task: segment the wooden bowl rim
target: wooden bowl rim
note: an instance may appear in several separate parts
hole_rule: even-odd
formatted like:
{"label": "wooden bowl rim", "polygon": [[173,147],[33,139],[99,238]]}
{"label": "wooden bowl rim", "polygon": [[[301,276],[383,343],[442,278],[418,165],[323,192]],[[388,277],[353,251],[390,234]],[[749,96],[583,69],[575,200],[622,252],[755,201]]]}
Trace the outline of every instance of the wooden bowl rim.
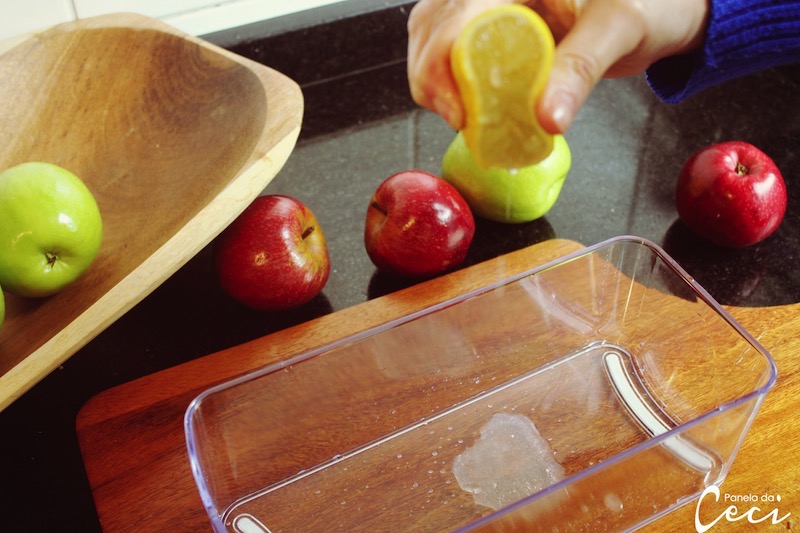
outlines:
{"label": "wooden bowl rim", "polygon": [[[99,296],[80,315],[38,346],[15,346],[9,338],[14,336],[6,310],[6,325],[0,330],[0,360],[4,355],[4,346],[13,351],[11,359],[18,358],[16,364],[0,376],[0,410],[4,409],[150,293],[204,247],[245,209],[253,199],[261,193],[280,170],[293,150],[300,132],[303,112],[303,97],[300,88],[294,81],[270,68],[178,30],[159,20],[133,13],[114,13],[59,24],[35,33],[20,36],[0,42],[0,57],[33,39],[40,39],[49,32],[67,32],[116,27],[155,30],[176,36],[242,65],[256,75],[263,87],[268,101],[264,130],[245,164],[209,203],[198,211],[161,246],[131,272],[117,281],[110,290]],[[47,319],[35,314],[25,319]]]}

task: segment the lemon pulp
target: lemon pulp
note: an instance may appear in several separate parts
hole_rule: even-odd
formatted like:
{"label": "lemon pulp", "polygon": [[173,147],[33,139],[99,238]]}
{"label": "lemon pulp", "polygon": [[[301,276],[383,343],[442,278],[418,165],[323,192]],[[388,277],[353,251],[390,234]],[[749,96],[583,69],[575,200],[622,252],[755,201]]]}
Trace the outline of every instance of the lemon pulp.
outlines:
{"label": "lemon pulp", "polygon": [[451,66],[465,109],[465,124],[462,132],[475,161],[482,167],[520,168],[536,164],[547,156],[553,149],[553,136],[544,131],[536,116],[535,107],[549,74],[555,46],[553,37],[546,23],[532,9],[519,5],[506,5],[488,10],[471,21],[460,34],[451,51]]}

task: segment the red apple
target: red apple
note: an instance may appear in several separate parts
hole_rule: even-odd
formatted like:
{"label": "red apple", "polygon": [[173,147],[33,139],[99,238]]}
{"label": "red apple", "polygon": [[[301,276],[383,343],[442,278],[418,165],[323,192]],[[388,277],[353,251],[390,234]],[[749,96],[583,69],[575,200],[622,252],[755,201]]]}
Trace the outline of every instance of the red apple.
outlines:
{"label": "red apple", "polygon": [[693,232],[712,242],[725,247],[740,248],[755,244],[765,239],[777,229],[786,213],[787,194],[783,177],[773,160],[753,145],[738,140],[713,145],[700,150],[686,161],[678,178],[676,194],[676,205],[679,216]]}
{"label": "red apple", "polygon": [[446,271],[460,264],[465,258],[475,232],[475,221],[469,206],[457,190],[445,180],[427,172],[416,170],[408,170],[392,175],[382,182],[373,195],[367,211],[364,237],[367,253],[378,269],[391,274],[407,277],[429,277]]}
{"label": "red apple", "polygon": [[330,263],[324,235],[313,213],[301,202],[293,198],[281,195],[260,196],[220,235],[215,252],[215,260],[222,289],[235,299],[256,310],[277,310],[293,308],[305,304],[321,292],[329,277]]}

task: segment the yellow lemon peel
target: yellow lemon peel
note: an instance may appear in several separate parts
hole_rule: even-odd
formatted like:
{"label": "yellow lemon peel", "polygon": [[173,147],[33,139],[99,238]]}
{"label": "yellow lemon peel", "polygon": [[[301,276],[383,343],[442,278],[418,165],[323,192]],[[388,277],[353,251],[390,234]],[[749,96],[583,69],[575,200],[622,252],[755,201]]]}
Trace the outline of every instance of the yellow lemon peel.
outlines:
{"label": "yellow lemon peel", "polygon": [[465,124],[462,132],[475,161],[482,167],[520,168],[535,164],[544,159],[553,150],[553,136],[543,129],[537,118],[535,108],[549,75],[555,47],[553,36],[545,21],[531,9],[520,5],[505,5],[484,12],[469,23],[456,40],[451,51],[451,68],[458,87],[465,110]]}

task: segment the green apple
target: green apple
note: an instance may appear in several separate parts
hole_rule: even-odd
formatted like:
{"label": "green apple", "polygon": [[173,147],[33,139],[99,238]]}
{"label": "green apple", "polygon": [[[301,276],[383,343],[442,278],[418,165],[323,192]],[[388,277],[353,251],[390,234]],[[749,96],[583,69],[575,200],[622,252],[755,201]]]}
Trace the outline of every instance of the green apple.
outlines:
{"label": "green apple", "polygon": [[470,206],[476,216],[504,223],[520,223],[535,220],[545,215],[556,202],[571,165],[571,154],[566,140],[560,135],[555,135],[553,150],[545,159],[534,165],[515,169],[492,168],[484,169],[477,164],[470,153],[462,133],[458,133],[444,155],[442,166],[442,177],[456,187]]}
{"label": "green apple", "polygon": [[99,250],[102,238],[102,220],[98,206],[91,192],[79,178],[64,168],[44,162],[27,162],[8,169],[0,175],[0,270],[0,284],[7,292],[30,297],[42,297],[56,293],[80,277],[94,260]]}

